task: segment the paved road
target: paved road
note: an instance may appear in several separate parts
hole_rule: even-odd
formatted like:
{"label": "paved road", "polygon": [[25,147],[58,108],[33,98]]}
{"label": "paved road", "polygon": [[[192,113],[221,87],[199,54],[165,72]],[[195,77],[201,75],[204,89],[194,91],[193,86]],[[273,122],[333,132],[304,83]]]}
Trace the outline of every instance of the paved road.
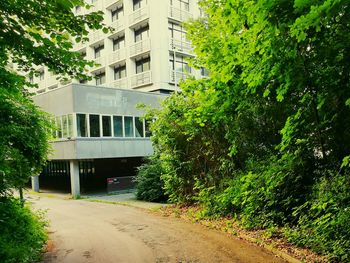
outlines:
{"label": "paved road", "polygon": [[47,216],[51,222],[50,231],[50,237],[53,243],[43,262],[60,262],[77,263],[81,262],[106,263],[110,262],[117,263],[127,263],[150,262],[154,263],[169,262],[183,263],[196,262],[242,262],[246,263],[253,262],[285,262],[261,248],[241,240],[229,237],[221,233],[210,230],[202,226],[184,222],[179,219],[162,217],[138,208],[100,203],[94,203],[81,200],[77,201],[40,197],[31,197],[35,208],[47,209]]}

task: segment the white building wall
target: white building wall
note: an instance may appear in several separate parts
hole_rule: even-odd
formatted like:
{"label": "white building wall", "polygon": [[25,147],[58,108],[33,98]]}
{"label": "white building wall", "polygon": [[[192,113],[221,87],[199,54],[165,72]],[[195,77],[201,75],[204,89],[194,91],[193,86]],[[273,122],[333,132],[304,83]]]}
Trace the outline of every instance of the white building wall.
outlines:
{"label": "white building wall", "polygon": [[[89,34],[89,42],[85,43],[77,43],[73,50],[86,53],[86,59],[93,60],[101,65],[89,70],[94,74],[105,72],[105,81],[101,86],[113,87],[127,89],[133,89],[143,91],[170,91],[174,90],[174,73],[169,65],[169,54],[173,52],[174,46],[178,56],[193,56],[189,43],[184,43],[177,39],[174,40],[170,38],[168,26],[168,22],[172,21],[179,24],[187,19],[199,16],[199,10],[197,4],[197,0],[189,0],[189,10],[180,9],[171,5],[172,1],[176,2],[177,0],[143,0],[141,8],[133,11],[133,0],[97,0],[93,3],[94,7],[89,10],[77,9],[75,12],[79,14],[100,10],[104,12],[105,24],[111,26],[116,30],[112,33],[104,34],[99,30]],[[39,84],[38,94],[69,84],[71,82],[60,83],[44,68],[44,79],[35,78],[33,81]],[[151,67],[149,71],[137,74],[135,61],[138,59],[149,55],[151,59]],[[139,42],[135,43],[134,30],[145,24],[149,24],[149,37]],[[114,52],[112,40],[115,36],[125,34],[125,46]],[[121,79],[114,79],[114,66],[126,64],[126,77]],[[116,21],[112,21],[111,10],[123,4],[123,14]],[[95,59],[94,47],[100,45],[104,45],[101,56]],[[181,72],[176,74],[177,84],[181,78],[187,77]],[[192,70],[191,74],[200,77],[199,71]],[[86,83],[90,85],[96,85],[96,80],[94,79]],[[72,83],[78,83],[78,80],[73,80]]]}

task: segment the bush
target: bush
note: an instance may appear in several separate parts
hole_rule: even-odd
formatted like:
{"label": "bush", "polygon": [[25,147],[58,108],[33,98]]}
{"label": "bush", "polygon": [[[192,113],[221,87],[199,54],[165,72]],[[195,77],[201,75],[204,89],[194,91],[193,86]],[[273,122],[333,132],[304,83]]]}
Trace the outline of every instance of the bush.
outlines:
{"label": "bush", "polygon": [[286,235],[290,241],[300,246],[306,246],[311,248],[318,253],[327,254],[332,261],[350,262],[350,188],[349,173],[343,175],[339,174],[325,176],[316,183],[314,187],[313,198],[294,211],[301,214],[297,228],[286,228]]}
{"label": "bush", "polygon": [[163,189],[163,182],[161,179],[163,169],[162,168],[161,163],[157,157],[153,157],[138,168],[138,173],[136,179],[136,191],[137,189],[136,195],[137,199],[149,201],[154,202],[163,202],[167,200],[166,196]]}
{"label": "bush", "polygon": [[42,214],[32,212],[26,204],[23,208],[19,200],[12,198],[6,198],[2,197],[0,200],[0,262],[7,263],[14,263],[31,262],[40,259],[43,246],[48,238],[44,228],[46,223],[43,219]]}

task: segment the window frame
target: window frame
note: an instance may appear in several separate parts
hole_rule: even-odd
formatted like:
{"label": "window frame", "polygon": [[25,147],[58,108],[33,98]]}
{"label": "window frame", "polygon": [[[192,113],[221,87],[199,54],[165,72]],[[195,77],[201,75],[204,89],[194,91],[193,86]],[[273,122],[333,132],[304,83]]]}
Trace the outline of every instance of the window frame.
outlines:
{"label": "window frame", "polygon": [[[136,74],[138,74],[149,71],[150,69],[151,71],[151,60],[150,56],[143,58],[135,61],[135,70]],[[149,69],[145,70],[145,65],[147,65],[148,63],[148,68]],[[139,65],[141,67],[141,71],[138,70]]]}
{"label": "window frame", "polygon": [[94,58],[96,59],[102,56],[102,52],[104,49],[104,44],[99,44],[101,45],[94,46]]}
{"label": "window frame", "polygon": [[[126,64],[122,64],[124,65],[119,65],[114,67],[113,70],[113,74],[114,80],[117,80],[122,79],[126,77],[127,77]],[[123,70],[124,72],[124,77],[123,74]],[[115,77],[118,75],[118,78]]]}

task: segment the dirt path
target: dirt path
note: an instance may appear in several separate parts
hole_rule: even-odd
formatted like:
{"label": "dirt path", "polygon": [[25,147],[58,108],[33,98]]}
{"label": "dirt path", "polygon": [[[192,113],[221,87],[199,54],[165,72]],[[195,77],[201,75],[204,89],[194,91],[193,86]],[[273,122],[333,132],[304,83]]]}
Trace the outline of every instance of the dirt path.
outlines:
{"label": "dirt path", "polygon": [[48,209],[47,215],[51,223],[50,231],[53,244],[46,256],[44,262],[63,262],[76,263],[83,262],[106,263],[111,262],[115,263],[162,262],[211,262],[255,262],[285,262],[261,248],[241,240],[229,237],[221,233],[209,230],[201,226],[188,223],[172,218],[161,217],[140,209],[124,206],[82,201],[65,200],[41,197],[31,197],[35,208]]}

